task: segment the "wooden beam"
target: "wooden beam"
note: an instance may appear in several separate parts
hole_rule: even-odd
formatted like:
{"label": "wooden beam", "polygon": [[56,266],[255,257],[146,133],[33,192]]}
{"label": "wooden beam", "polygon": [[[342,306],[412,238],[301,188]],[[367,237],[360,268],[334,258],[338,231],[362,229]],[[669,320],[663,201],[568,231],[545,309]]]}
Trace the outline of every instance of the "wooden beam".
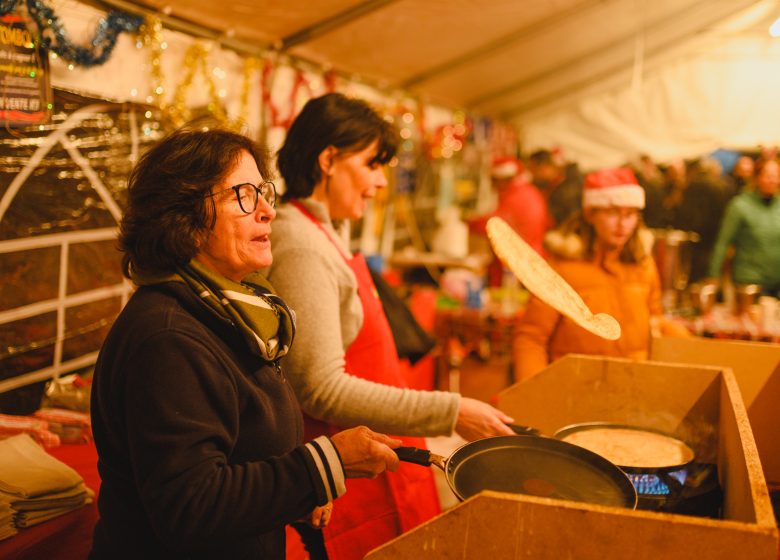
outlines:
{"label": "wooden beam", "polygon": [[611,2],[615,0],[587,0],[577,4],[573,8],[554,14],[547,18],[532,23],[465,53],[441,63],[405,80],[400,87],[407,89],[441,75],[452,71],[457,68],[480,58],[488,56],[512,43],[540,34],[563,21],[590,9],[599,4]]}
{"label": "wooden beam", "polygon": [[357,19],[361,18],[390,4],[398,0],[369,0],[360,3],[334,15],[309,26],[283,38],[281,42],[280,52],[286,51],[292,47],[312,40],[318,37],[331,32]]}

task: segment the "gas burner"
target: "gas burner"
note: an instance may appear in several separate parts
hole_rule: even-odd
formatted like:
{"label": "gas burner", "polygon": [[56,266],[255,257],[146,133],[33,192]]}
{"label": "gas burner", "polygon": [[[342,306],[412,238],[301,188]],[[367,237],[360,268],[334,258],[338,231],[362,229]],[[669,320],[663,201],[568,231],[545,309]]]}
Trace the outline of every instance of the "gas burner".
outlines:
{"label": "gas burner", "polygon": [[626,473],[636,488],[638,495],[638,510],[660,511],[700,517],[719,518],[722,504],[722,494],[718,480],[716,465],[693,462],[684,469],[672,472],[652,474]]}
{"label": "gas burner", "polygon": [[[648,474],[626,473],[628,477],[635,487],[637,492],[640,496],[644,495],[661,496],[668,496],[672,491],[669,485],[664,481],[664,477],[654,474]],[[666,474],[670,477],[677,481],[681,485],[685,484],[687,473],[686,468]]]}

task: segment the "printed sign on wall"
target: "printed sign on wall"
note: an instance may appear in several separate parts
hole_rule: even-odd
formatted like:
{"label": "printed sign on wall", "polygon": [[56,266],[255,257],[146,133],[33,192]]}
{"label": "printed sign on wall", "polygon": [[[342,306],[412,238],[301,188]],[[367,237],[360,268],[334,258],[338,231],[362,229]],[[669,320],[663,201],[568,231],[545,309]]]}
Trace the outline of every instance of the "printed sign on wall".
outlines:
{"label": "printed sign on wall", "polygon": [[0,18],[0,126],[18,126],[48,122],[51,114],[51,90],[49,81],[48,60],[48,53],[39,47],[38,38],[31,33],[20,15],[12,13]]}

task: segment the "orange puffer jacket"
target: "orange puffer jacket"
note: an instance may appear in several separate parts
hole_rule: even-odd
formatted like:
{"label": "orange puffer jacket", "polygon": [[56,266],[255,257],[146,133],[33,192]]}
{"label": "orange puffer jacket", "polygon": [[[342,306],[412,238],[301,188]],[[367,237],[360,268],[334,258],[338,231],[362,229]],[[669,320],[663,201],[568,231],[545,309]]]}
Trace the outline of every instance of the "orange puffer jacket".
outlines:
{"label": "orange puffer jacket", "polygon": [[660,319],[662,313],[660,280],[652,257],[647,257],[638,264],[625,264],[616,259],[602,260],[597,256],[589,261],[578,259],[571,260],[553,259],[549,262],[565,280],[576,290],[593,313],[605,312],[615,317],[622,327],[622,337],[615,341],[605,340],[588,332],[537,298],[532,296],[524,315],[518,326],[518,334],[514,342],[515,377],[519,381],[536,374],[551,362],[569,353],[577,353],[639,359],[647,359],[651,335],[651,316]]}

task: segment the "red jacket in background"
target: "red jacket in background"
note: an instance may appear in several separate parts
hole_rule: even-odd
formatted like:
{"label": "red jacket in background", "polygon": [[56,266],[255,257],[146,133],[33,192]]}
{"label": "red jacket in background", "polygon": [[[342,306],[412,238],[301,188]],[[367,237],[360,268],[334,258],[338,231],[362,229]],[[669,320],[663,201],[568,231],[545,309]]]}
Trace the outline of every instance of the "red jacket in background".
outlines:
{"label": "red jacket in background", "polygon": [[[522,176],[518,175],[509,182],[498,191],[498,201],[496,210],[489,214],[475,219],[470,222],[470,230],[474,233],[485,234],[487,220],[494,216],[500,217],[537,252],[544,257],[543,241],[545,233],[553,224],[543,193],[534,185],[525,180]],[[497,258],[490,268],[490,285],[500,285],[502,272],[500,263]]]}

